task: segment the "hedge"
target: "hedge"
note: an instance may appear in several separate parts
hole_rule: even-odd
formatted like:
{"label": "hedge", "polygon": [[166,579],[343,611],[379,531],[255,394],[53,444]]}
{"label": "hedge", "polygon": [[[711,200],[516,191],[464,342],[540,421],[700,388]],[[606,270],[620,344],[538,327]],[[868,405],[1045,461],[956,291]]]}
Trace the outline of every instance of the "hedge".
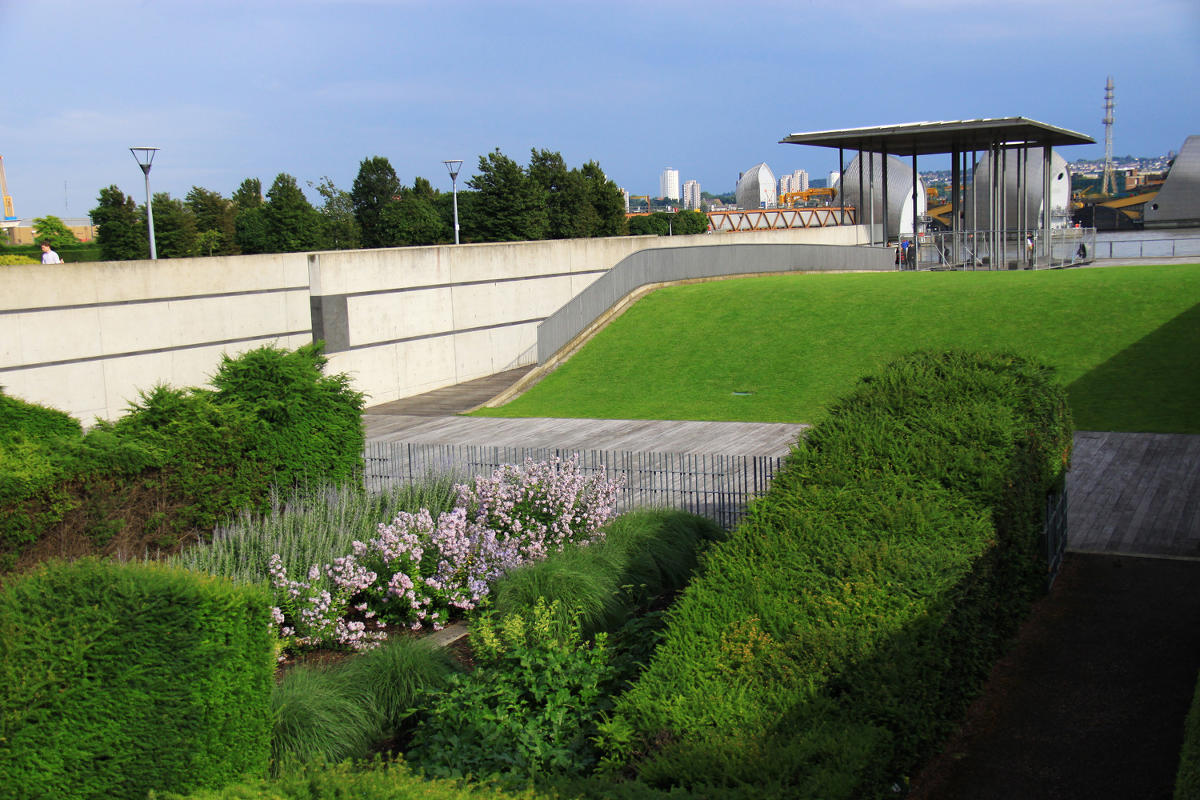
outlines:
{"label": "hedge", "polygon": [[915,353],[886,366],[877,377],[866,379],[796,446],[769,490],[727,542],[711,549],[703,572],[668,614],[667,635],[646,672],[620,701],[605,735],[611,763],[625,763],[650,785],[691,787],[711,797],[875,797],[904,790],[909,772],[932,753],[960,716],[1045,579],[1039,544],[1046,493],[1060,487],[1070,456],[1071,428],[1065,395],[1046,368],[1014,355]]}
{"label": "hedge", "polygon": [[186,535],[206,535],[216,524],[240,511],[266,511],[273,485],[287,489],[310,480],[341,482],[353,478],[360,469],[364,435],[361,423],[362,395],[350,389],[346,375],[324,376],[325,359],[319,343],[288,351],[266,345],[233,358],[224,356],[209,388],[177,389],[159,385],[149,390],[116,422],[101,422],[85,435],[77,422],[63,413],[0,395],[0,572],[12,567],[21,551],[59,525],[100,548],[123,530],[139,554],[145,545],[168,549]]}
{"label": "hedge", "polygon": [[1200,800],[1200,681],[1198,681],[1192,704],[1185,723],[1184,738],[1174,792],[1174,800]]}
{"label": "hedge", "polygon": [[271,724],[269,701],[274,671],[274,641],[269,629],[269,597],[264,590],[164,566],[85,559],[70,563],[51,561],[8,583],[0,598],[0,798],[145,798],[151,789],[186,791],[200,787],[217,787],[247,775],[264,774],[268,765]]}

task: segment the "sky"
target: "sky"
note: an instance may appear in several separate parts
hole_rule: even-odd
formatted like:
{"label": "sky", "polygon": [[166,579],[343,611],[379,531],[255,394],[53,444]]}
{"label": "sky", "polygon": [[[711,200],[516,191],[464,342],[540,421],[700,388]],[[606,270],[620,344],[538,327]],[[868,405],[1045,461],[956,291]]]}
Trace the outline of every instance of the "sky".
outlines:
{"label": "sky", "polygon": [[[386,156],[406,186],[418,175],[449,191],[445,159],[464,159],[460,190],[484,154],[496,149],[526,165],[532,147],[560,152],[570,167],[595,159],[613,181],[633,194],[658,194],[658,175],[669,166],[713,194],[732,191],[740,173],[765,160],[777,175],[803,168],[818,178],[837,168],[837,150],[779,144],[790,133],[923,121],[1022,116],[1090,135],[1098,144],[1063,148],[1067,160],[1104,157],[1103,94],[1107,75],[1116,83],[1115,155],[1161,156],[1200,132],[1200,4],[1192,0],[726,0],[556,1],[481,0],[0,0],[0,64],[6,76],[0,145],[17,216],[81,218],[96,206],[99,190],[112,184],[144,203],[145,181],[128,147],[159,146],[150,176],[151,190],[182,199],[194,185],[230,196],[245,178],[258,177],[266,190],[280,172],[293,175],[315,204],[321,199],[311,187],[326,177],[348,191],[364,158]],[[949,167],[932,156],[920,169]]]}

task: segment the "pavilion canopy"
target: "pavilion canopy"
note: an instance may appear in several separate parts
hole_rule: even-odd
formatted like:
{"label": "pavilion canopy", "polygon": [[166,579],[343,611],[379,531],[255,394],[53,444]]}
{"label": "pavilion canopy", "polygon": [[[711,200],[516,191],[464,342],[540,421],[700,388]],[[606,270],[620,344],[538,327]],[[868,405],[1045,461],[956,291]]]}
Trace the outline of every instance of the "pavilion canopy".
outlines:
{"label": "pavilion canopy", "polygon": [[794,134],[784,138],[780,142],[908,156],[986,150],[998,145],[1005,147],[1038,146],[1058,146],[1096,143],[1089,136],[1022,117],[911,123]]}

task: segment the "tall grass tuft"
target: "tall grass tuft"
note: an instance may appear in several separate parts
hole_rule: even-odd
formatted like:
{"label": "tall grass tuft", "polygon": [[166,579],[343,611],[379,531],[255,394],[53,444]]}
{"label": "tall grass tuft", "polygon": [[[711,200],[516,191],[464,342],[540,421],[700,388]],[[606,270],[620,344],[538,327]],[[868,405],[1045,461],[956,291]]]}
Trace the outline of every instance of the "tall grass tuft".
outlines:
{"label": "tall grass tuft", "polygon": [[270,511],[262,515],[246,513],[218,527],[209,543],[201,544],[174,557],[173,561],[183,567],[245,582],[261,582],[269,579],[268,563],[272,554],[278,553],[289,575],[304,575],[311,565],[327,563],[352,551],[351,542],[374,537],[378,524],[390,522],[400,510],[412,513],[426,507],[434,517],[453,508],[456,495],[454,487],[460,478],[452,474],[430,475],[419,481],[397,485],[382,493],[369,493],[352,484],[327,484],[299,489],[284,496],[277,490],[271,491]]}
{"label": "tall grass tuft", "polygon": [[449,677],[460,668],[448,649],[436,646],[429,639],[401,636],[391,639],[379,648],[350,659],[338,669],[338,676],[343,685],[357,688],[365,694],[366,701],[379,729],[384,736],[396,735],[413,708],[418,706],[425,691],[445,688]]}
{"label": "tall grass tuft", "polygon": [[271,747],[273,770],[277,772],[291,764],[319,762],[336,763],[349,758],[364,758],[380,733],[378,720],[366,690],[349,684],[338,671],[299,666],[290,670],[272,692],[271,701],[274,723]]}
{"label": "tall grass tuft", "polygon": [[628,612],[620,590],[621,566],[608,555],[601,544],[586,547],[570,546],[544,560],[528,564],[505,575],[493,588],[492,606],[499,617],[526,613],[541,598],[561,601],[554,607],[557,612],[556,624],[562,629],[571,628],[571,618],[578,616],[580,631],[586,639],[597,632],[618,627]]}

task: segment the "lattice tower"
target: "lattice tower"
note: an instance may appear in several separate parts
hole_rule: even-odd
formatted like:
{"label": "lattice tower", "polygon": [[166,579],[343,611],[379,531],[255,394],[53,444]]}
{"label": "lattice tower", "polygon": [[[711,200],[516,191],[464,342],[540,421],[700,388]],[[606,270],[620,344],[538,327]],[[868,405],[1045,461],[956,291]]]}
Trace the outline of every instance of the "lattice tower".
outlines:
{"label": "lattice tower", "polygon": [[1105,156],[1101,192],[1108,195],[1115,194],[1115,180],[1113,160],[1113,148],[1112,133],[1114,118],[1114,86],[1112,77],[1108,76],[1106,85],[1105,98],[1105,115],[1102,121],[1105,126]]}

